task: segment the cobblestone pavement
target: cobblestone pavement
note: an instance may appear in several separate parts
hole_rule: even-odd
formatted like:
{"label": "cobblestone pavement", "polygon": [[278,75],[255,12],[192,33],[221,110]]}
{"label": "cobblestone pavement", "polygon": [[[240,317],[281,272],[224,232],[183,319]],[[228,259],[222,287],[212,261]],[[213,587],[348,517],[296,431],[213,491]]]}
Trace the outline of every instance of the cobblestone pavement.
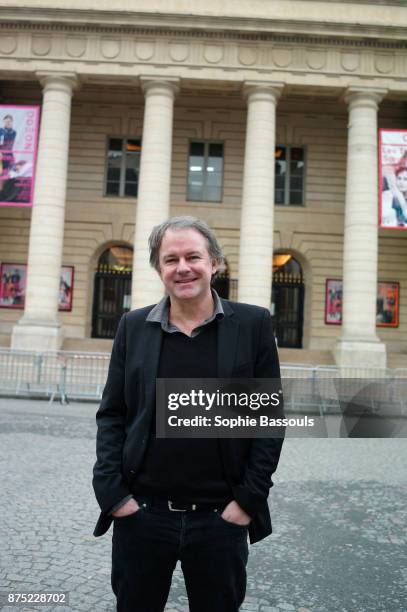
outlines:
{"label": "cobblestone pavement", "polygon": [[[407,608],[407,441],[403,439],[290,439],[285,442],[278,473],[270,497],[274,531],[272,536],[250,548],[247,597],[241,610],[263,612],[405,612]],[[0,399],[1,534],[0,591],[27,592],[68,591],[71,607],[18,608],[25,610],[60,610],[114,612],[115,606],[110,587],[110,535],[96,539],[91,535],[98,512],[91,485],[91,472],[94,459],[96,404],[48,405],[44,402]],[[166,612],[187,612],[188,608],[182,574],[176,569]],[[10,612],[16,608],[2,607]]]}

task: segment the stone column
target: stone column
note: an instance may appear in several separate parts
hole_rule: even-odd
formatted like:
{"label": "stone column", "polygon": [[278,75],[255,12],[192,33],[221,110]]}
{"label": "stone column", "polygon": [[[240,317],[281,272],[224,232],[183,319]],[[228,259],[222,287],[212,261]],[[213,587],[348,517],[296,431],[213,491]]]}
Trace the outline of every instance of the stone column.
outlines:
{"label": "stone column", "polygon": [[145,93],[145,103],[139,185],[135,227],[134,252],[132,287],[132,309],[157,302],[163,296],[163,286],[157,274],[149,265],[148,237],[153,227],[169,217],[170,205],[170,187],[174,99],[178,89],[177,85],[178,79],[142,78],[142,86]]}
{"label": "stone column", "polygon": [[43,99],[40,134],[36,173],[36,181],[30,231],[25,309],[23,316],[13,329],[11,347],[17,349],[26,349],[43,351],[61,348],[63,338],[61,326],[58,320],[58,300],[63,247],[64,224],[72,92],[77,78],[72,74],[50,73],[38,75],[43,86]]}
{"label": "stone column", "polygon": [[343,279],[343,303],[341,335],[335,349],[335,358],[338,365],[364,367],[386,367],[385,345],[379,341],[376,332],[376,308],[378,249],[378,146],[377,119],[378,105],[385,92],[360,88],[350,88],[345,99],[349,106],[346,194],[344,232]]}
{"label": "stone column", "polygon": [[274,199],[275,143],[275,119],[277,102],[282,90],[282,84],[247,83],[244,92],[247,97],[248,107],[242,200],[240,232],[240,243],[238,299],[240,301],[270,308],[272,280]]}

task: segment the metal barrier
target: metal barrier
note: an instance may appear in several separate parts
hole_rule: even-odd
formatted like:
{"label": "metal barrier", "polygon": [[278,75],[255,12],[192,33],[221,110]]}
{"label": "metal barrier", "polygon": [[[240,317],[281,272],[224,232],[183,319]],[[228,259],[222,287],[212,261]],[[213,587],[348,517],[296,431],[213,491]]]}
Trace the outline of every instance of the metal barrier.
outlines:
{"label": "metal barrier", "polygon": [[356,368],[333,366],[308,366],[303,364],[293,365],[282,364],[281,370],[284,394],[284,406],[286,412],[318,412],[322,416],[326,414],[336,414],[354,410],[361,412],[378,413],[382,415],[407,416],[407,369]]}
{"label": "metal barrier", "polygon": [[63,404],[70,399],[83,399],[100,400],[106,379],[110,355],[106,353],[82,353],[59,351],[42,353],[5,349],[0,349],[0,395],[31,397],[48,397],[51,402],[57,397]]}
{"label": "metal barrier", "polygon": [[[50,402],[58,398],[63,404],[71,399],[99,401],[101,397],[107,376],[110,354],[106,353],[74,352],[60,351],[41,353],[0,348],[0,396],[41,397],[49,398]],[[355,381],[360,380],[360,388],[366,379],[366,388],[375,382],[379,383],[372,394],[371,407],[375,410],[375,402],[391,402],[398,408],[399,414],[407,415],[407,369],[347,368],[335,366],[312,366],[305,364],[284,364],[280,365],[285,393],[285,408],[288,412],[301,411],[316,411],[322,415],[340,410],[340,402],[355,396]]]}

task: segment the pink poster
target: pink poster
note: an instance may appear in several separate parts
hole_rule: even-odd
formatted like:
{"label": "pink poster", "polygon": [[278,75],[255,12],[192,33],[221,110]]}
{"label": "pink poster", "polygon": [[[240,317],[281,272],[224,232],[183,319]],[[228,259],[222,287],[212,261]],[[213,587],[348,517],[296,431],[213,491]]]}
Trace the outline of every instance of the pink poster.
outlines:
{"label": "pink poster", "polygon": [[[25,305],[27,274],[27,265],[16,263],[2,263],[0,266],[0,308],[24,309]],[[59,311],[72,311],[74,274],[74,266],[62,266],[61,269],[59,291],[58,307]]]}
{"label": "pink poster", "polygon": [[35,167],[36,163],[39,120],[39,106],[0,105],[0,206],[11,206],[28,207],[32,206],[35,177]]}
{"label": "pink poster", "polygon": [[402,230],[407,230],[407,130],[387,129],[381,129],[379,132],[379,173],[380,177],[379,184],[379,226],[383,228]]}

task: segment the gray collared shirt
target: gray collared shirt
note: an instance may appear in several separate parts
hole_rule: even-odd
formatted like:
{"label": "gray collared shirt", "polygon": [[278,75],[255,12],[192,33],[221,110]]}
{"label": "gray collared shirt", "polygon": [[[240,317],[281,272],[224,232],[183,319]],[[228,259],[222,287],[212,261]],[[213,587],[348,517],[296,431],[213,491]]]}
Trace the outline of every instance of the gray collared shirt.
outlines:
{"label": "gray collared shirt", "polygon": [[[170,300],[169,296],[165,296],[150,312],[147,316],[146,321],[151,322],[160,323],[163,331],[170,333],[180,332],[180,329],[169,321]],[[203,328],[217,318],[220,319],[224,317],[224,310],[220,299],[216,291],[212,289],[212,294],[214,301],[214,310],[211,316],[195,328],[192,330],[191,337],[195,337],[201,332]]]}

